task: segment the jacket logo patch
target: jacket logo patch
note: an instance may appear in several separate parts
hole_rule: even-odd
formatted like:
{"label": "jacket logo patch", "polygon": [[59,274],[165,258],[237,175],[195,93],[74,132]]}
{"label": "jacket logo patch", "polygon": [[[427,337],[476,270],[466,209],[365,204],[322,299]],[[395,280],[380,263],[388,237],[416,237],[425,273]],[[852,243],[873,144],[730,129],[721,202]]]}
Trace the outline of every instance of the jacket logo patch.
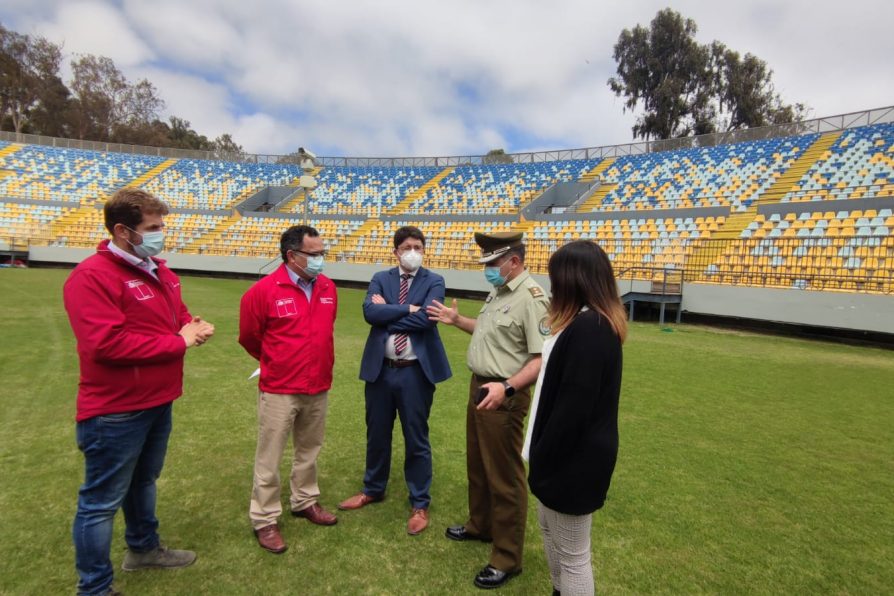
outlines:
{"label": "jacket logo patch", "polygon": [[297,308],[293,298],[285,298],[283,299],[278,299],[275,301],[277,312],[277,316],[280,317],[297,316]]}
{"label": "jacket logo patch", "polygon": [[137,279],[138,280],[130,280],[125,282],[125,285],[129,288],[131,292],[138,301],[142,301],[154,298],[155,296],[151,288],[142,281]]}
{"label": "jacket logo patch", "polygon": [[320,303],[323,304],[333,304],[333,298],[329,297],[320,297]]}

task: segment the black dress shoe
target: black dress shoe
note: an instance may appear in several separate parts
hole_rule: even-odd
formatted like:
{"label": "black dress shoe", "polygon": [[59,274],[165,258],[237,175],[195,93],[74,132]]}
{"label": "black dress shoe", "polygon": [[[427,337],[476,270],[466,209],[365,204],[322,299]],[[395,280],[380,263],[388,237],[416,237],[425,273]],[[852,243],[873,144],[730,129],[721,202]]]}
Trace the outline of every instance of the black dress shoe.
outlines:
{"label": "black dress shoe", "polygon": [[491,589],[501,587],[513,577],[521,573],[521,569],[509,572],[505,572],[497,569],[487,564],[474,579],[474,583],[476,587],[484,589]]}
{"label": "black dress shoe", "polygon": [[491,538],[485,538],[471,533],[466,530],[465,526],[460,525],[448,527],[445,533],[446,537],[453,540],[462,541],[475,540],[487,543],[491,542]]}

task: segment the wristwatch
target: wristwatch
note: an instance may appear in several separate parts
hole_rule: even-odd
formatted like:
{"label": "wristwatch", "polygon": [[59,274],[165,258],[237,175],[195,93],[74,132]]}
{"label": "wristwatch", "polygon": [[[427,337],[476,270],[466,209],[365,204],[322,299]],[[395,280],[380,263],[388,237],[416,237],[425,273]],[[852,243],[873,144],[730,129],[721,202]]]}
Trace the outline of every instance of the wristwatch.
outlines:
{"label": "wristwatch", "polygon": [[502,384],[504,388],[506,398],[507,397],[511,397],[516,393],[516,389],[511,385],[510,385],[508,381],[504,381]]}

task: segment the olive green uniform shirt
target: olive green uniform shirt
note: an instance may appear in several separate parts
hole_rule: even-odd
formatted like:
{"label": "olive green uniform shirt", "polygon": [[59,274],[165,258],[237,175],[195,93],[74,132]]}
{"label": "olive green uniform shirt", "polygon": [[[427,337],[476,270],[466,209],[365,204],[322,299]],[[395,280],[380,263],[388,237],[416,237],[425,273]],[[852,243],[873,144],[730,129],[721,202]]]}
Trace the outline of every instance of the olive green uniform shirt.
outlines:
{"label": "olive green uniform shirt", "polygon": [[506,379],[517,373],[532,356],[541,354],[544,339],[550,334],[546,321],[549,301],[543,289],[526,270],[515,278],[502,286],[491,291],[479,313],[467,354],[467,363],[472,372],[481,377]]}

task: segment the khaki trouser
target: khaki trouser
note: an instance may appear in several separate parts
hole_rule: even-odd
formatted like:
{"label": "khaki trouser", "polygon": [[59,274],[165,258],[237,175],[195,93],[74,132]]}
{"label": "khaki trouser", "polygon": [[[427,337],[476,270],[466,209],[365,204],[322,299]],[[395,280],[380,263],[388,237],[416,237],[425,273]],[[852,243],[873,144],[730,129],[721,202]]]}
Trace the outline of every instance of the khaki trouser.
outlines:
{"label": "khaki trouser", "polygon": [[511,572],[521,569],[526,523],[528,490],[524,465],[521,455],[524,436],[524,420],[530,404],[529,390],[518,390],[514,396],[506,399],[499,409],[490,411],[478,411],[474,402],[479,386],[484,383],[503,380],[479,377],[473,374],[470,385],[470,394],[467,410],[467,469],[469,488],[469,521],[464,525],[470,533],[494,539],[489,564],[500,571]]}
{"label": "khaki trouser", "polygon": [[258,436],[250,510],[250,517],[254,530],[276,523],[282,512],[279,468],[288,439],[291,433],[294,448],[290,479],[290,506],[292,511],[299,511],[317,502],[320,492],[317,480],[316,460],[323,444],[328,398],[328,392],[312,395],[290,394],[273,394],[260,391],[258,403]]}

